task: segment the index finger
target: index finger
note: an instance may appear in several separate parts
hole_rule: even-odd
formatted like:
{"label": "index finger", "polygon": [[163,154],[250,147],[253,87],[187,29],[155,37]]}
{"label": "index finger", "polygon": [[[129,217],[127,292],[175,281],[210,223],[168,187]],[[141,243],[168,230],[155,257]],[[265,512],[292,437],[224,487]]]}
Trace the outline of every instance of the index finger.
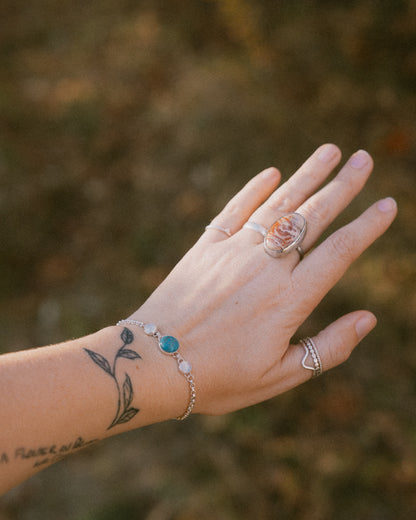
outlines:
{"label": "index finger", "polygon": [[397,211],[397,206],[395,200],[391,198],[386,198],[375,203],[356,219],[347,225],[336,231],[299,263],[293,272],[293,280],[301,292],[305,307],[304,312],[308,316],[319,302],[344,274],[353,261],[359,257],[376,239],[386,231],[395,218]]}

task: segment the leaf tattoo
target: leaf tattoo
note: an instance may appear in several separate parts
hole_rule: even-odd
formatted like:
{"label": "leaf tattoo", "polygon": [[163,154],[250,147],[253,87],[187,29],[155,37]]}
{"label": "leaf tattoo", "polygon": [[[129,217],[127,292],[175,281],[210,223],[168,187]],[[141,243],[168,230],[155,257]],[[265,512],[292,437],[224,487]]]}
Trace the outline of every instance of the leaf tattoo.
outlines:
{"label": "leaf tattoo", "polygon": [[138,353],[131,349],[125,348],[134,341],[134,335],[129,329],[125,327],[120,336],[123,344],[118,350],[114,359],[112,367],[105,357],[98,353],[85,348],[84,349],[92,361],[113,378],[116,385],[118,396],[117,412],[111,424],[107,429],[109,429],[119,424],[125,423],[131,420],[140,410],[130,406],[134,395],[131,379],[127,373],[125,373],[125,378],[121,389],[116,373],[116,366],[118,358],[124,358],[130,360],[142,359]]}
{"label": "leaf tattoo", "polygon": [[134,335],[133,334],[129,329],[125,327],[121,335],[121,338],[125,345],[130,344],[132,343],[134,339]]}
{"label": "leaf tattoo", "polygon": [[130,378],[127,373],[125,375],[126,377],[123,386],[123,397],[124,407],[126,410],[129,406],[132,400],[133,392],[132,386]]}
{"label": "leaf tattoo", "polygon": [[135,351],[128,349],[127,349],[120,352],[118,357],[122,357],[133,360],[136,359],[140,359],[140,357]]}
{"label": "leaf tattoo", "polygon": [[136,414],[139,410],[134,408],[130,408],[130,409],[124,411],[119,418],[117,422],[117,424],[120,424],[125,423],[131,420]]}
{"label": "leaf tattoo", "polygon": [[112,375],[110,364],[108,362],[101,354],[97,353],[85,348],[84,350],[88,353],[92,360],[105,371],[109,374]]}

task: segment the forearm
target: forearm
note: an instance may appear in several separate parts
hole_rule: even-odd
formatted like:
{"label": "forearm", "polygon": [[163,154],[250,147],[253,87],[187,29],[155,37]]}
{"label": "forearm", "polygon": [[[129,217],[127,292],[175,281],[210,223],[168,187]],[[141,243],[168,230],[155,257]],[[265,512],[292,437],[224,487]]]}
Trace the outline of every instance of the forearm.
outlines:
{"label": "forearm", "polygon": [[89,336],[62,344],[8,354],[0,357],[0,492],[3,493],[20,482],[66,455],[98,440],[121,432],[181,415],[187,404],[187,384],[175,368],[175,363],[159,352],[153,340],[134,327],[130,327],[127,334],[121,326],[107,328]]}

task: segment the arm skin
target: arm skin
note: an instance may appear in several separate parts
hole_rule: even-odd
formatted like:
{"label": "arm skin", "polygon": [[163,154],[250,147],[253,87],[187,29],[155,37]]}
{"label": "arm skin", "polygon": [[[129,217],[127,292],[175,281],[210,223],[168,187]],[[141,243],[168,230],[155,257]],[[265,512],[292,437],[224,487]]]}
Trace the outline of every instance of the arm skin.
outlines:
{"label": "arm skin", "polygon": [[[350,266],[393,222],[398,208],[390,197],[374,203],[364,213],[317,245],[320,235],[362,189],[373,168],[372,158],[364,150],[355,153],[328,184],[319,188],[340,161],[341,153],[335,145],[322,145],[279,189],[280,173],[272,167],[254,177],[227,205],[211,223],[231,230],[231,237],[215,229],[208,229],[150,297],[130,318],[157,325],[161,332],[179,338],[182,356],[192,364],[197,394],[194,412],[213,415],[224,414],[274,397],[310,379],[311,372],[302,368],[303,346],[291,340],[299,327]],[[148,337],[138,326],[111,326],[89,336],[62,344],[0,356],[0,492],[4,492],[63,456],[95,441],[127,430],[181,416],[189,404],[189,386],[174,361],[159,351],[154,338]],[[368,310],[357,310],[341,317],[313,336],[325,371],[346,360],[359,342],[376,324],[376,318]],[[301,262],[296,251],[278,259],[271,258],[263,250],[261,234],[242,227],[249,219],[269,228],[280,216],[295,211],[301,213],[309,224],[302,247],[307,254]]]}
{"label": "arm skin", "polygon": [[[176,368],[176,363],[159,352],[157,344],[136,327],[130,327],[132,341],[128,346],[129,350],[137,353],[141,358],[130,359],[119,357],[116,363],[115,375],[119,382],[121,393],[119,418],[128,402],[127,410],[139,410],[131,420],[125,415],[125,421],[111,426],[117,413],[119,394],[115,379],[92,360],[85,349],[101,354],[112,366],[117,352],[124,343],[122,338],[123,326],[113,326],[83,338],[61,344],[7,354],[0,357],[0,416],[1,432],[0,455],[0,492],[2,493],[66,455],[103,438],[152,423],[163,421],[180,415],[186,410],[188,395],[187,383]],[[131,389],[124,401],[123,388],[126,374],[130,375]]]}

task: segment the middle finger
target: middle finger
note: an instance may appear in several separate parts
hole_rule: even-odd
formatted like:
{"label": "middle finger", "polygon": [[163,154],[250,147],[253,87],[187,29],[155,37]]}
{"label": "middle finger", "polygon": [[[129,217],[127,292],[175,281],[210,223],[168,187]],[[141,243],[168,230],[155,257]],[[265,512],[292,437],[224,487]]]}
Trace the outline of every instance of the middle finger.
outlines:
{"label": "middle finger", "polygon": [[325,144],[316,150],[297,171],[296,173],[270,196],[268,200],[257,209],[249,219],[267,228],[268,228],[280,217],[285,214],[295,211],[323,182],[339,162],[341,157],[341,152],[334,144]]}

